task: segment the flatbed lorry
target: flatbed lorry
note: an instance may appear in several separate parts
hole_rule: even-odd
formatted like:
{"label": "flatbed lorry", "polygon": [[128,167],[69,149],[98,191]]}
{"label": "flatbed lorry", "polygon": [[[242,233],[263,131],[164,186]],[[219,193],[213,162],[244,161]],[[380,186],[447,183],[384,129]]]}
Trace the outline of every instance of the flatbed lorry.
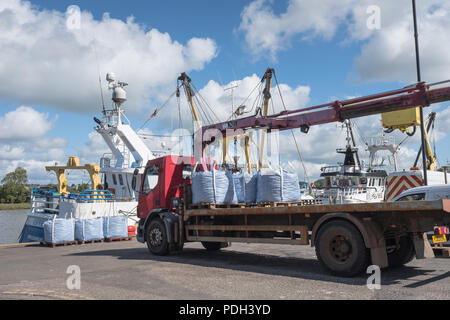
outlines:
{"label": "flatbed lorry", "polygon": [[316,248],[317,257],[327,271],[340,276],[354,276],[365,271],[368,265],[373,264],[381,268],[402,266],[415,258],[433,257],[433,252],[423,233],[432,230],[437,225],[450,225],[450,200],[387,202],[383,203],[337,204],[331,205],[317,204],[312,201],[280,203],[230,204],[192,204],[191,185],[190,175],[194,162],[192,157],[166,156],[148,161],[139,192],[138,217],[140,218],[136,240],[147,244],[149,251],[156,255],[163,255],[182,250],[186,242],[201,242],[205,249],[213,251],[222,249],[232,242],[285,244],[292,245],[310,245]]}
{"label": "flatbed lorry", "polygon": [[[436,226],[450,225],[450,200],[330,205],[305,203],[209,204],[192,205],[192,200],[190,175],[194,167],[193,157],[167,156],[148,161],[140,183],[137,213],[140,220],[136,239],[147,244],[151,253],[161,255],[183,248],[184,243],[199,240],[207,250],[219,250],[231,242],[268,243],[315,246],[318,258],[326,269],[335,274],[345,276],[353,276],[364,271],[370,263],[382,268],[390,266],[401,266],[416,257],[421,258],[434,256],[425,234]],[[275,70],[268,68],[261,81],[266,83],[263,96],[264,112],[258,111],[254,115],[202,126],[196,111],[189,77],[183,73],[178,79],[184,87],[196,121],[198,129],[194,135],[194,147],[195,163],[201,163],[205,171],[205,148],[216,141],[216,137],[221,138],[224,151],[229,140],[244,137],[247,166],[250,174],[248,142],[248,131],[254,130],[281,131],[298,129],[306,135],[311,126],[334,122],[420,106],[428,106],[432,104],[450,100],[450,86],[434,89],[430,88],[447,82],[432,84],[420,83],[400,89],[344,101],[338,101],[295,110],[285,110],[279,113],[269,115],[271,80]],[[261,139],[259,165],[261,169],[265,142],[263,131]],[[133,185],[138,185],[136,172]]]}

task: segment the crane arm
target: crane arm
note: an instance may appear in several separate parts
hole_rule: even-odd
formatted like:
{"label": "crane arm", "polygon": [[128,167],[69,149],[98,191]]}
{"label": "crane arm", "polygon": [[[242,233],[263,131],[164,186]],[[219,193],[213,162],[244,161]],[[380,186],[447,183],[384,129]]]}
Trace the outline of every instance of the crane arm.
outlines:
{"label": "crane arm", "polygon": [[[436,113],[435,112],[431,112],[429,116],[429,119],[426,130],[424,133],[425,142],[426,146],[427,168],[429,170],[435,171],[437,167],[437,160],[435,156],[432,151],[430,143],[428,136],[430,132],[431,126],[432,126],[434,122],[436,117]],[[414,167],[417,167],[418,162],[423,149],[423,146],[421,146],[417,155],[416,159],[414,163]]]}
{"label": "crane arm", "polygon": [[[271,97],[270,90],[271,90],[271,86],[273,71],[273,69],[269,68],[268,68],[265,73],[261,80],[261,82],[266,82],[264,92],[263,90],[264,100],[264,104],[263,117],[267,117],[268,115],[269,105]],[[258,164],[259,168],[262,168],[263,162],[264,150],[265,144],[266,132],[263,131],[261,135],[261,143],[259,151],[259,157]]]}
{"label": "crane arm", "polygon": [[[203,137],[205,132],[210,129],[216,129],[220,131],[224,137],[228,138],[238,134],[237,130],[255,129],[256,128],[282,131],[296,128],[300,128],[302,132],[307,133],[310,126],[336,122],[341,122],[346,119],[350,119],[410,108],[418,105],[427,106],[431,104],[450,100],[450,86],[431,90],[423,81],[415,86],[354,99],[342,101],[337,101],[325,104],[301,109],[285,111],[273,115],[262,117],[252,116],[205,126],[199,130]],[[209,145],[212,141],[204,141],[203,146]]]}

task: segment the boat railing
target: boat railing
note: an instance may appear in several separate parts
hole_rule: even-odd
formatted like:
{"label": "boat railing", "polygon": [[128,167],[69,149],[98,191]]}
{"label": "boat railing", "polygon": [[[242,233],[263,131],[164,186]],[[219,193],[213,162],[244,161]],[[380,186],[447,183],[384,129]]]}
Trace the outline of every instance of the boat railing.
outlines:
{"label": "boat railing", "polygon": [[350,196],[369,193],[373,191],[377,191],[377,188],[373,187],[364,187],[352,186],[350,187],[346,187],[342,188],[338,187],[333,187],[324,191],[323,193],[326,197],[327,196],[331,194],[335,195]]}
{"label": "boat railing", "polygon": [[56,192],[56,188],[50,187],[42,187],[36,188],[31,192],[31,212],[36,213],[50,213],[59,214],[59,203],[62,201],[67,201],[81,203],[92,203],[116,201],[116,197],[108,190],[86,190],[81,193],[67,193],[61,194]]}
{"label": "boat railing", "polygon": [[353,196],[363,194],[368,194],[369,197],[379,191],[384,192],[384,188],[383,190],[380,190],[375,187],[349,187],[351,188],[346,188],[340,191],[344,197],[351,196]]}
{"label": "boat railing", "polygon": [[114,201],[116,200],[115,195],[114,195],[108,190],[86,190],[81,193],[75,193],[65,194],[62,199],[65,200],[71,200],[76,202],[87,203],[103,202]]}
{"label": "boat railing", "polygon": [[53,196],[56,192],[57,194],[57,188],[55,187],[36,187],[38,188],[34,188],[31,193],[32,196]]}
{"label": "boat railing", "polygon": [[54,187],[40,187],[32,190],[30,203],[31,207],[31,213],[52,214],[59,214],[59,200],[60,196],[57,192],[57,189]]}
{"label": "boat railing", "polygon": [[349,173],[356,173],[361,170],[361,167],[357,165],[343,165],[341,166],[332,166],[322,167],[321,170],[322,172],[327,174],[332,173],[348,174]]}
{"label": "boat railing", "polygon": [[364,194],[368,192],[367,188],[350,187],[342,190],[343,195],[346,196],[351,196],[360,194]]}

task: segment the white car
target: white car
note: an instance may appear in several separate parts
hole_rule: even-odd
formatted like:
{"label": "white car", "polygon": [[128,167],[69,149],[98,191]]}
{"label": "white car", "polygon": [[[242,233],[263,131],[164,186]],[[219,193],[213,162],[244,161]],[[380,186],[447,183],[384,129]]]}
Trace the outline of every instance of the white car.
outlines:
{"label": "white car", "polygon": [[421,200],[425,200],[429,201],[443,199],[450,199],[450,184],[442,185],[425,186],[408,189],[392,200],[395,201],[402,201]]}
{"label": "white car", "polygon": [[[443,199],[450,199],[450,184],[442,185],[425,186],[408,189],[392,200],[395,201],[407,201],[422,200],[429,201]],[[446,236],[449,232],[448,226],[440,226],[435,228],[434,232],[427,233],[431,243],[431,245],[440,244],[446,246],[450,245],[450,241],[448,241]]]}

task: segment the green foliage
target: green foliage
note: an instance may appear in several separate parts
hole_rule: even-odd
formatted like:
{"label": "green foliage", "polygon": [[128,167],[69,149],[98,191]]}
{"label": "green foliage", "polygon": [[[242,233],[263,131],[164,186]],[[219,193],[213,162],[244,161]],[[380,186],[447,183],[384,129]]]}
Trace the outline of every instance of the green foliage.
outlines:
{"label": "green foliage", "polygon": [[25,169],[21,167],[19,167],[13,172],[11,172],[6,175],[1,181],[2,184],[7,185],[26,185],[27,183],[27,173]]}
{"label": "green foliage", "polygon": [[84,190],[91,189],[90,184],[88,183],[82,183],[78,185],[77,191],[78,193],[82,193]]}
{"label": "green foliage", "polygon": [[317,187],[315,188],[321,189],[325,187],[325,179],[318,179],[320,180],[316,180],[314,183],[314,185]]}
{"label": "green foliage", "polygon": [[84,190],[91,189],[90,184],[86,183],[82,183],[78,185],[72,184],[72,185],[68,187],[69,192],[72,193],[82,193]]}
{"label": "green foliage", "polygon": [[0,202],[5,203],[23,203],[29,201],[30,195],[30,191],[26,186],[28,179],[26,169],[19,167],[15,171],[7,174],[1,181],[2,185],[0,187]]}

